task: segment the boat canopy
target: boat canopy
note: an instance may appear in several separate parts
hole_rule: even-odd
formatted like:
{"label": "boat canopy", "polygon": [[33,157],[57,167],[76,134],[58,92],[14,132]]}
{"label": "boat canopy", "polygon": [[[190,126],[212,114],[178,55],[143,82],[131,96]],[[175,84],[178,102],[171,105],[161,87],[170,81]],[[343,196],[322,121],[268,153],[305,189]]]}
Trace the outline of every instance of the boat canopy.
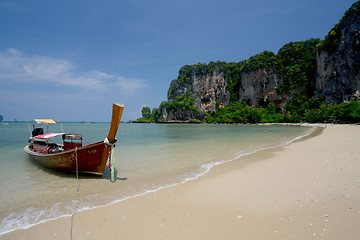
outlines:
{"label": "boat canopy", "polygon": [[77,140],[82,140],[82,136],[77,134],[66,134],[64,137],[64,139]]}
{"label": "boat canopy", "polygon": [[54,120],[50,119],[34,119],[36,123],[41,124],[56,124],[56,122]]}
{"label": "boat canopy", "polygon": [[49,139],[59,136],[65,135],[65,133],[45,133],[47,134],[38,135],[33,138],[35,139]]}

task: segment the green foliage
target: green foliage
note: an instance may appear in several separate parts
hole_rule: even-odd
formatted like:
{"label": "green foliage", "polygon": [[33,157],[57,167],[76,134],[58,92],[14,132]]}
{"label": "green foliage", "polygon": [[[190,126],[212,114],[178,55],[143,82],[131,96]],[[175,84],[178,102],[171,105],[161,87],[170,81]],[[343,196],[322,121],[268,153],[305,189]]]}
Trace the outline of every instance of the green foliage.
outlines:
{"label": "green foliage", "polygon": [[306,109],[302,119],[307,122],[312,123],[328,122],[330,121],[329,116],[329,110],[330,106],[326,105],[322,105],[320,108]]}
{"label": "green foliage", "polygon": [[360,123],[360,102],[356,100],[349,102],[345,102],[338,104],[329,104],[324,101],[324,97],[320,96],[319,98],[314,98],[310,99],[302,98],[303,102],[298,98],[288,101],[287,106],[288,111],[286,115],[285,122],[298,122],[303,121],[311,123],[325,122],[348,123]]}
{"label": "green foliage", "polygon": [[237,63],[228,63],[226,67],[226,72],[225,76],[228,84],[227,87],[230,93],[231,98],[231,102],[238,101],[239,97],[238,95],[241,78],[241,74],[246,72],[253,71],[264,67],[268,72],[271,68],[280,75],[281,80],[277,89],[280,94],[289,94],[293,91],[298,91],[308,97],[312,97],[315,87],[316,45],[321,41],[318,39],[310,39],[310,40],[298,42],[292,42],[285,45],[278,51],[277,55],[269,51],[265,51],[252,57],[248,60]]}
{"label": "green foliage", "polygon": [[194,65],[186,65],[182,67],[179,71],[178,77],[176,80],[179,84],[184,83],[186,84],[190,82],[192,76],[195,75],[201,75],[212,74],[216,68],[223,71],[225,70],[227,64],[224,62],[219,61],[215,62],[211,62],[208,64],[203,64],[199,63]]}
{"label": "green foliage", "polygon": [[142,110],[142,117],[145,118],[149,118],[151,115],[151,109],[148,107],[143,107]]}
{"label": "green foliage", "polygon": [[239,97],[238,95],[240,83],[240,76],[242,71],[241,67],[241,63],[235,63],[233,62],[228,64],[227,73],[226,72],[225,77],[227,80],[227,90],[229,90],[230,94],[230,100],[231,102],[235,102],[238,101]]}
{"label": "green foliage", "polygon": [[179,83],[184,83],[188,82],[191,78],[193,67],[192,65],[186,65],[182,67],[179,71],[178,77],[177,79]]}
{"label": "green foliage", "polygon": [[[143,107],[142,112],[142,118],[137,119],[136,121],[139,122],[162,122],[166,121],[163,118],[162,114],[162,110],[165,108],[168,112],[172,112],[176,115],[179,110],[186,110],[191,111],[198,114],[200,113],[198,109],[193,104],[194,100],[192,96],[188,93],[185,94],[175,99],[176,100],[168,101],[164,101],[160,104],[159,108],[154,108],[151,112],[149,107]],[[195,119],[193,119],[193,122],[197,122],[201,120]]]}
{"label": "green foliage", "polygon": [[192,110],[197,111],[197,110],[193,105],[194,100],[193,97],[191,97],[189,93],[185,93],[185,94],[175,99],[172,103],[173,107],[176,109],[188,110]]}
{"label": "green foliage", "polygon": [[276,56],[273,52],[269,51],[265,51],[261,53],[251,57],[247,60],[243,61],[242,68],[240,69],[244,72],[252,71],[256,70],[260,68],[264,68],[268,69],[273,66],[273,64],[277,61]]}
{"label": "green foliage", "polygon": [[230,105],[219,109],[216,113],[208,113],[206,119],[206,123],[276,123],[291,122],[295,123],[302,122],[316,123],[323,122],[350,123],[360,123],[360,101],[343,102],[345,103],[331,105],[323,101],[323,97],[315,98],[301,102],[299,98],[295,101],[290,102],[293,112],[289,111],[285,114],[281,114],[279,108],[270,103],[265,107],[253,108],[244,103],[235,102],[230,104]]}
{"label": "green foliage", "polygon": [[[205,64],[185,65],[179,71],[178,77],[172,82],[168,92],[168,102],[162,102],[158,109],[153,109],[149,118],[149,108],[143,118],[155,121],[163,120],[161,114],[165,107],[167,111],[171,111],[176,115],[178,111],[184,110],[199,113],[199,110],[194,107],[194,100],[191,94],[199,94],[191,92],[192,77],[197,76],[210,76],[217,72],[223,73],[227,83],[226,89],[230,92],[230,106],[220,107],[223,103],[216,101],[216,112],[207,113],[205,121],[217,123],[247,123],[270,122],[299,122],[303,121],[310,122],[360,122],[360,108],[358,99],[350,102],[332,105],[325,102],[324,97],[314,98],[316,75],[316,52],[321,50],[334,51],[338,48],[341,37],[341,31],[346,27],[347,21],[360,20],[360,1],[356,1],[352,6],[323,40],[317,39],[289,43],[280,48],[277,54],[267,51],[258,54],[244,61],[227,63],[218,61]],[[279,84],[276,89],[278,95],[286,95],[289,99],[286,104],[286,111],[283,115],[273,103],[263,105],[259,108],[253,108],[244,103],[239,103],[239,91],[242,74],[249,72],[264,69],[269,72],[270,70],[276,73],[279,80]],[[190,89],[190,91],[178,97],[179,89]]]}
{"label": "green foliage", "polygon": [[296,42],[291,42],[285,45],[279,49],[277,56],[277,60],[274,68],[277,73],[281,75],[282,80],[279,85],[278,89],[279,93],[286,94],[290,94],[294,91],[298,91],[302,95],[306,95],[309,99],[313,95],[315,88],[316,57],[316,47],[320,41],[319,39],[309,39],[311,40]]}
{"label": "green foliage", "polygon": [[211,62],[208,64],[203,64],[199,63],[195,65],[186,65],[180,68],[178,76],[177,79],[173,80],[168,91],[168,98],[169,100],[173,100],[177,97],[177,91],[179,87],[185,87],[189,89],[191,89],[191,80],[193,76],[200,75],[204,76],[209,75],[211,76],[214,72],[216,70],[224,72],[226,72],[227,64],[227,63],[219,61],[215,62]]}
{"label": "green foliage", "polygon": [[340,24],[339,23],[335,25],[335,26],[328,34],[322,42],[317,46],[320,49],[318,50],[334,51],[336,50],[340,42],[341,36]]}
{"label": "green foliage", "polygon": [[352,101],[350,102],[345,102],[338,104],[336,104],[329,109],[329,112],[330,120],[334,122],[355,123],[356,123],[360,122],[360,102],[358,101]]}
{"label": "green foliage", "polygon": [[168,90],[168,99],[172,99],[176,97],[177,90],[179,87],[178,80],[176,79],[172,81]]}
{"label": "green foliage", "polygon": [[[280,123],[287,122],[296,123],[303,122],[316,123],[323,122],[346,123],[360,123],[360,102],[357,100],[332,105],[325,102],[323,97],[307,99],[308,98],[299,96],[288,101],[287,106],[288,111],[284,114],[281,114],[279,107],[276,107],[273,103],[269,103],[266,107],[253,108],[245,103],[233,102],[228,106],[220,108],[215,112],[206,114],[205,122],[210,123]],[[193,105],[193,99],[189,94],[185,94],[170,103],[165,101],[161,103],[159,108],[154,108],[149,117],[147,108],[145,111],[145,115],[137,120],[137,122],[161,122],[165,121],[162,116],[162,109],[165,108],[169,111],[173,111],[175,115],[177,110],[188,110],[199,114],[199,112]],[[189,122],[200,123],[202,119],[191,119]]]}
{"label": "green foliage", "polygon": [[[358,122],[357,101],[350,106],[346,105],[333,106],[326,103],[323,97],[313,98],[315,87],[316,55],[317,47],[322,44],[319,39],[309,39],[311,40],[296,42],[291,42],[280,48],[277,54],[267,51],[256,55],[247,60],[237,63],[233,62],[229,63],[220,62],[205,64],[199,64],[191,66],[185,66],[180,69],[178,79],[176,80],[178,84],[187,84],[190,82],[192,75],[207,74],[214,71],[217,68],[224,72],[227,83],[227,89],[230,93],[230,105],[220,109],[221,102],[216,102],[216,113],[207,113],[206,122],[221,123],[247,123],[270,122],[298,122],[302,121],[313,122],[329,122],[333,121],[352,122]],[[268,70],[272,68],[279,76],[280,80],[279,85],[276,90],[280,94],[287,95],[291,97],[286,104],[286,113],[281,115],[280,110],[271,103],[266,106],[262,106],[257,109],[252,108],[244,103],[238,103],[239,96],[238,96],[242,73],[250,71],[254,71],[263,67]],[[175,113],[179,109],[185,110],[198,111],[193,104],[193,99],[188,93],[160,105],[160,111],[163,107]]]}
{"label": "green foliage", "polygon": [[155,122],[159,122],[157,121],[162,120],[162,114],[160,109],[159,108],[155,108],[152,110],[152,114]]}
{"label": "green foliage", "polygon": [[199,111],[194,105],[194,98],[188,93],[186,93],[179,97],[178,97],[174,100],[166,102],[162,102],[160,106],[160,110],[164,109],[165,107],[168,112],[172,111],[176,116],[178,110],[188,110],[197,113],[199,113]]}
{"label": "green foliage", "polygon": [[273,52],[265,51],[252,57],[248,60],[236,63],[232,62],[222,66],[225,71],[225,77],[227,81],[227,89],[230,93],[230,101],[233,102],[238,101],[239,97],[238,95],[240,84],[241,78],[241,74],[247,72],[256,70],[260,68],[264,68],[268,70],[275,64],[276,60],[276,56]]}
{"label": "green foliage", "polygon": [[[289,94],[296,90],[310,98],[314,94],[315,86],[316,46],[321,41],[318,39],[312,39],[305,41],[288,43],[281,48],[276,55],[273,52],[265,51],[249,58],[250,59],[244,61],[227,63],[218,61],[217,63],[211,62],[208,64],[184,65],[179,71],[178,77],[170,86],[168,98],[173,100],[176,95],[176,90],[182,85],[187,85],[191,83],[191,79],[193,75],[201,75],[212,74],[217,68],[224,73],[227,83],[226,87],[230,94],[230,102],[236,102],[239,98],[239,90],[241,79],[241,74],[263,68],[268,70],[272,69],[280,75],[281,80],[277,91],[282,94]],[[188,85],[188,89],[192,88]]]}
{"label": "green foliage", "polygon": [[159,119],[161,117],[161,113],[159,109],[157,108],[155,108],[151,111],[152,110],[148,107],[143,107],[142,110],[142,118],[137,119],[136,122],[147,123],[152,123]]}
{"label": "green foliage", "polygon": [[341,20],[330,30],[328,34],[323,41],[320,42],[317,46],[318,50],[333,51],[335,51],[338,47],[342,36],[341,31],[349,18],[356,17],[360,16],[360,1],[356,1],[349,10],[347,10]]}
{"label": "green foliage", "polygon": [[282,114],[278,113],[279,109],[277,108],[271,103],[265,108],[253,108],[249,106],[245,103],[234,102],[228,106],[221,108],[215,113],[207,114],[206,122],[211,123],[249,123],[272,122],[283,122],[284,118]]}

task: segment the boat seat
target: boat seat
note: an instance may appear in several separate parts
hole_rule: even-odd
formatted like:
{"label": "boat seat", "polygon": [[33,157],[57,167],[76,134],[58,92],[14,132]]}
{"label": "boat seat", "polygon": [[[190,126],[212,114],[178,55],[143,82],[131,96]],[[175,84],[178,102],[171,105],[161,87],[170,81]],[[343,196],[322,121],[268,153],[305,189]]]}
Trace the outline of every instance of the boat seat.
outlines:
{"label": "boat seat", "polygon": [[64,142],[64,150],[67,150],[72,149],[77,147],[79,147],[77,148],[82,147],[82,143],[70,142]]}
{"label": "boat seat", "polygon": [[34,144],[34,152],[43,153],[47,153],[47,147],[46,145],[38,144]]}

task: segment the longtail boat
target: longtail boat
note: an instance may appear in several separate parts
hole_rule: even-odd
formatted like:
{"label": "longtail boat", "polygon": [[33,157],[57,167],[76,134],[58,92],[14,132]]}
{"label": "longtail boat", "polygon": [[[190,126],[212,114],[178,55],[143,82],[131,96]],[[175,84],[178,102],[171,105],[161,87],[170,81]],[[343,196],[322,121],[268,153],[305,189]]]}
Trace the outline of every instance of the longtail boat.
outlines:
{"label": "longtail boat", "polygon": [[[113,109],[110,129],[107,137],[104,141],[93,143],[88,145],[82,146],[82,136],[77,134],[55,133],[48,133],[44,134],[42,128],[35,128],[32,132],[32,136],[29,141],[30,143],[24,147],[25,152],[34,160],[47,167],[61,171],[70,172],[74,172],[99,175],[102,176],[108,159],[116,141],[115,138],[124,108],[124,104],[113,104]],[[63,144],[54,143],[50,141],[52,138],[61,136],[63,140]],[[49,118],[37,121],[45,123],[52,123]]]}

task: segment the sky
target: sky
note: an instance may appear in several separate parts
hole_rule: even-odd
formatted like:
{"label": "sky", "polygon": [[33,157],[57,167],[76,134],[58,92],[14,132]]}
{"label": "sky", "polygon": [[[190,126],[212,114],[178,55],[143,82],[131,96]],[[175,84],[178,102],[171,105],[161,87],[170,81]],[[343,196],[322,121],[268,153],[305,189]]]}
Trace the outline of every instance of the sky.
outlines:
{"label": "sky", "polygon": [[8,0],[0,0],[0,114],[4,117],[4,121],[29,121],[36,118],[52,118],[56,121],[87,121],[106,122],[111,120],[112,103],[124,103],[125,107],[122,120],[126,121],[141,118],[141,109],[145,106],[152,108],[158,107],[162,101],[167,101],[167,91],[172,80],[177,78],[179,69],[185,65],[220,61],[231,62],[239,62],[266,50],[276,53],[286,43],[317,38],[323,39],[356,0],[181,0]]}

